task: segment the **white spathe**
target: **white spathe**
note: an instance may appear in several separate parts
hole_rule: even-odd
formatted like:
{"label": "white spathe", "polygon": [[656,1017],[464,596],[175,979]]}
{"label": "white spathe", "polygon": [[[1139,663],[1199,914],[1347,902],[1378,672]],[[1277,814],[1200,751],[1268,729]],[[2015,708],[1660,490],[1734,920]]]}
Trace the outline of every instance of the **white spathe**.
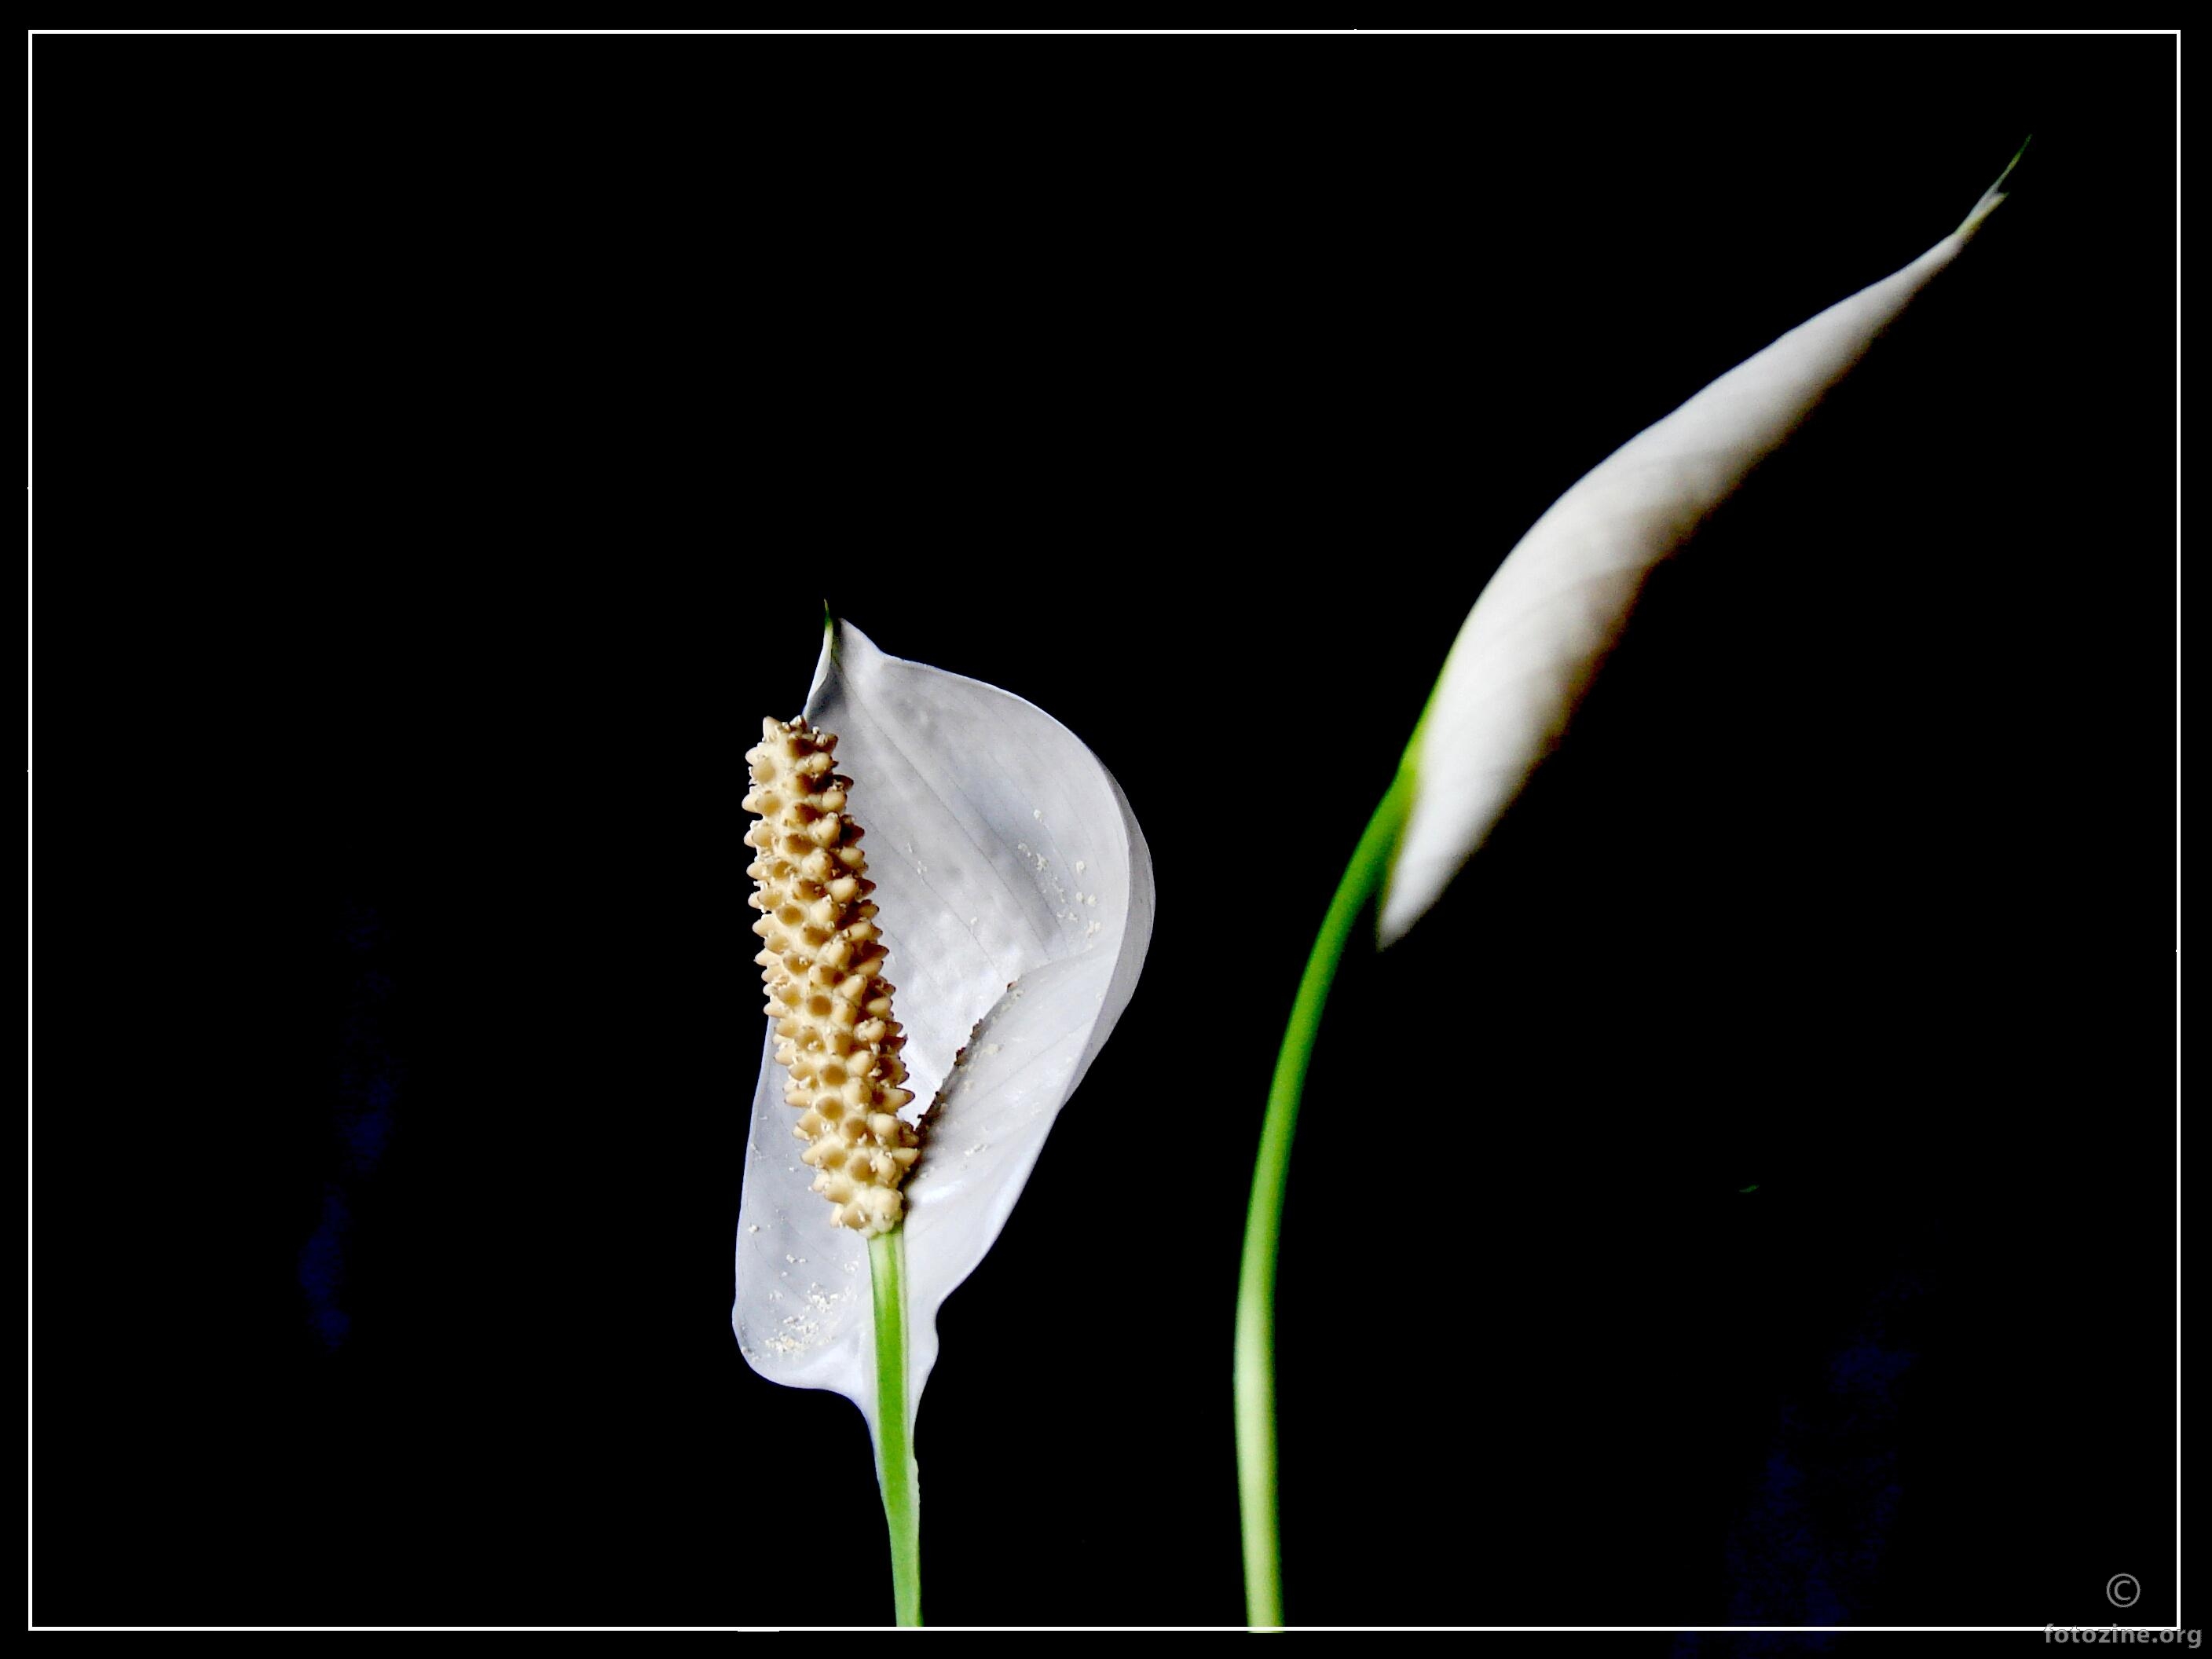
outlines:
{"label": "white spathe", "polygon": [[[1070,731],[1035,706],[999,688],[885,654],[849,623],[832,623],[804,713],[812,726],[837,734],[836,769],[854,781],[848,812],[860,827],[888,960],[915,1116],[939,1100],[906,1194],[907,1408],[913,1413],[937,1353],[936,1313],[946,1297],[980,1264],[1012,1210],[1050,1129],[1133,995],[1152,933],[1155,892],[1150,853],[1124,795],[1103,764]],[[831,1222],[830,1204],[813,1192],[771,1040],[764,1040],[745,1157],[732,1321],[743,1356],[762,1376],[793,1386],[835,1389],[855,1401],[877,1431],[870,1263],[866,1240]]]}
{"label": "white spathe", "polygon": [[1536,767],[1552,750],[1626,624],[1650,574],[1801,422],[1936,273],[1949,264],[2002,197],[2001,176],[1957,230],[1903,270],[1820,313],[1715,381],[1605,459],[1549,508],[1509,554],[1478,598],[1452,647],[1430,702],[1415,758],[1414,793],[1379,909],[1380,943],[1395,944],[1430,908],[1496,825]]}

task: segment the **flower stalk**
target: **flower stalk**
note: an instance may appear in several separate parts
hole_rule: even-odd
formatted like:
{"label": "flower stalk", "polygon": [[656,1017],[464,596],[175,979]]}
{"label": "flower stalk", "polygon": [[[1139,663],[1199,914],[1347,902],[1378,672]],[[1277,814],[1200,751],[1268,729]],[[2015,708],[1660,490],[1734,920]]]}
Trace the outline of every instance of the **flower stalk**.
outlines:
{"label": "flower stalk", "polygon": [[904,1280],[905,1241],[903,1228],[896,1227],[870,1237],[869,1249],[875,1341],[878,1419],[884,1426],[878,1438],[879,1483],[890,1540],[896,1621],[902,1627],[921,1626],[917,1468],[907,1429],[911,1418],[907,1398],[907,1300]]}
{"label": "flower stalk", "polygon": [[1337,969],[1358,922],[1382,890],[1410,804],[1419,726],[1389,789],[1371,817],[1333,896],[1301,978],[1270,1087],[1249,1204],[1241,1264],[1234,1365],[1237,1434],[1248,1622],[1257,1628],[1282,1624],[1273,1343],[1275,1281],[1290,1155],[1310,1056]]}

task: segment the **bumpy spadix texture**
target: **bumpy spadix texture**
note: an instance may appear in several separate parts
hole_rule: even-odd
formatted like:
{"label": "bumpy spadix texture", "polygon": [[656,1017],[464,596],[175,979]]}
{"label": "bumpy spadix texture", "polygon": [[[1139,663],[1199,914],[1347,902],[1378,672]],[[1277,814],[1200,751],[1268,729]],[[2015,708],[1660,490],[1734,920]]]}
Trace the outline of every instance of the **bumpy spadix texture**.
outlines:
{"label": "bumpy spadix texture", "polygon": [[[930,1105],[923,1154],[903,1185],[910,1410],[937,1354],[936,1312],[981,1261],[1010,1214],[1054,1123],[1133,994],[1152,927],[1153,875],[1144,838],[1116,782],[1075,734],[1035,705],[998,688],[884,653],[848,623],[830,632],[804,713],[813,731],[837,732],[836,768],[852,777],[879,914],[871,919],[896,980],[905,1088]],[[797,1140],[771,1030],[754,1103],[739,1218],[733,1323],[743,1354],[760,1374],[788,1385],[837,1389],[876,1420],[869,1248],[856,1230],[830,1226]],[[1082,1106],[1097,1156],[1126,1156],[1140,1103],[1125,1099]]]}
{"label": "bumpy spadix texture", "polygon": [[763,913],[752,929],[765,943],[755,960],[763,969],[778,1062],[788,1074],[784,1102],[800,1114],[793,1133],[808,1144],[800,1158],[818,1171],[812,1188],[831,1200],[835,1223],[870,1237],[897,1224],[904,1212],[899,1186],[919,1156],[916,1131],[896,1115],[913,1099],[899,1054],[905,1039],[892,1014],[894,986],[882,975],[886,957],[857,825],[845,811],[853,780],[832,771],[836,736],[811,730],[803,716],[793,722],[763,721],[762,742],[747,754],[753,787],[742,805],[762,818],[744,836],[759,854],[747,872],[759,885],[750,903]]}
{"label": "bumpy spadix texture", "polygon": [[1545,513],[1490,578],[1451,648],[1425,717],[1415,760],[1414,795],[1379,911],[1380,942],[1395,942],[1427,910],[1504,815],[1534,769],[1553,749],[1625,626],[1650,576],[1799,424],[1924,285],[1954,258],[2002,198],[2001,176],[1958,229],[1909,265],[1793,329],[1613,453]]}

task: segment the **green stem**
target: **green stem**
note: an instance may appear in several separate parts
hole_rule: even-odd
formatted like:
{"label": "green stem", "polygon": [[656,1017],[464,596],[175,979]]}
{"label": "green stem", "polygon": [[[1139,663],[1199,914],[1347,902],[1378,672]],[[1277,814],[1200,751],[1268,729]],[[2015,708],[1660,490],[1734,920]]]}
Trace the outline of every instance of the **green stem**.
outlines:
{"label": "green stem", "polygon": [[890,1539],[896,1618],[899,1626],[921,1626],[918,1475],[909,1442],[906,1356],[907,1304],[904,1284],[904,1238],[902,1226],[870,1238],[870,1256],[876,1343],[876,1420],[879,1480]]}
{"label": "green stem", "polygon": [[1386,878],[1412,797],[1414,756],[1421,736],[1418,727],[1392,785],[1370,819],[1333,897],[1304,971],[1272,1082],[1256,1164],[1242,1261],[1234,1364],[1237,1425],[1248,1618],[1255,1627],[1282,1624],[1273,1358],[1274,1288],[1287,1168],[1304,1079],[1329,989],[1354,925]]}

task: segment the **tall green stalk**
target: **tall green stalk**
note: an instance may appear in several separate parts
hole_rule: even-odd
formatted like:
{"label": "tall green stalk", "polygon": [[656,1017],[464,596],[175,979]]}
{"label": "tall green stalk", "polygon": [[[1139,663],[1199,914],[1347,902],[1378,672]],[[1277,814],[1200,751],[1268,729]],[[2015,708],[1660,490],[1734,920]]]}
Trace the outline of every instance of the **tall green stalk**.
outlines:
{"label": "tall green stalk", "polygon": [[1336,889],[1305,966],[1273,1078],[1256,1164],[1242,1261],[1234,1361],[1235,1396],[1248,1620],[1255,1626],[1280,1626],[1282,1612],[1273,1345],[1276,1268],[1289,1159],[1304,1085],[1329,991],[1353,927],[1383,886],[1410,805],[1421,729],[1418,725],[1390,787],[1371,817]]}
{"label": "tall green stalk", "polygon": [[918,1474],[908,1437],[904,1231],[901,1225],[869,1240],[875,1336],[877,1425],[879,1480],[889,1534],[896,1623],[902,1626],[921,1626]]}

